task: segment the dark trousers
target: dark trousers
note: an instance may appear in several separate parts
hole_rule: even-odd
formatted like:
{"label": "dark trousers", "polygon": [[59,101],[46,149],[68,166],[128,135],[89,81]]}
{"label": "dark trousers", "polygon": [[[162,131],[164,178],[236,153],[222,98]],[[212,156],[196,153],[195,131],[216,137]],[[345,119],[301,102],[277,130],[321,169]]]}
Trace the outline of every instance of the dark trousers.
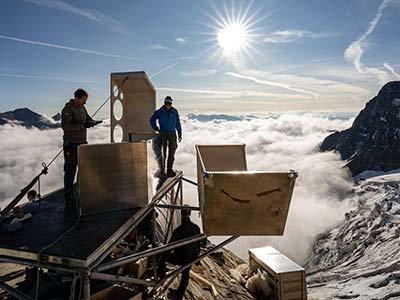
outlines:
{"label": "dark trousers", "polygon": [[[177,256],[173,253],[165,253],[160,256],[159,261],[158,268],[159,276],[161,277],[165,276],[166,270],[166,262],[176,265],[182,266],[186,264]],[[191,267],[188,267],[188,268],[181,272],[181,280],[178,289],[177,288],[178,299],[183,299],[186,289],[189,283],[190,275],[190,271]]]}
{"label": "dark trousers", "polygon": [[153,138],[152,147],[155,154],[159,170],[163,173],[165,172],[165,163],[167,154],[168,152],[167,167],[167,172],[172,170],[175,157],[175,153],[178,146],[177,143],[177,137],[175,133],[161,133]]}
{"label": "dark trousers", "polygon": [[66,207],[70,206],[73,198],[73,186],[77,169],[78,161],[78,156],[77,151],[80,144],[68,142],[64,142],[63,150],[64,154],[64,189],[65,203]]}

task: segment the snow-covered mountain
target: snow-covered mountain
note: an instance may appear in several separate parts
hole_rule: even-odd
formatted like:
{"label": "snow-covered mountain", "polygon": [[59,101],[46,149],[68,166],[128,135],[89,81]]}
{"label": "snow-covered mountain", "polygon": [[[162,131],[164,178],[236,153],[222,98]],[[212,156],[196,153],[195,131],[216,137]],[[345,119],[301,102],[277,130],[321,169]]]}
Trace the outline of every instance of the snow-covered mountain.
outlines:
{"label": "snow-covered mountain", "polygon": [[347,165],[353,174],[357,174],[366,170],[385,171],[398,168],[400,167],[400,149],[399,145],[400,137],[400,81],[394,81],[385,84],[376,96],[370,100],[356,118],[351,128],[345,130],[340,132],[333,133],[324,140],[320,147],[322,151],[327,151],[334,150],[339,152],[343,160],[349,160]]}
{"label": "snow-covered mountain", "polygon": [[400,299],[400,227],[400,173],[394,173],[370,178],[361,182],[353,191],[354,208],[346,214],[344,220],[336,227],[320,236],[315,243],[307,265],[309,299]]}
{"label": "snow-covered mountain", "polygon": [[60,122],[59,114],[54,116],[53,118],[49,118],[43,115],[37,113],[27,108],[20,108],[13,111],[3,112],[5,113],[0,113],[0,125],[9,124],[15,124],[24,126],[27,128],[32,128],[34,127],[40,129],[47,129],[60,127]]}

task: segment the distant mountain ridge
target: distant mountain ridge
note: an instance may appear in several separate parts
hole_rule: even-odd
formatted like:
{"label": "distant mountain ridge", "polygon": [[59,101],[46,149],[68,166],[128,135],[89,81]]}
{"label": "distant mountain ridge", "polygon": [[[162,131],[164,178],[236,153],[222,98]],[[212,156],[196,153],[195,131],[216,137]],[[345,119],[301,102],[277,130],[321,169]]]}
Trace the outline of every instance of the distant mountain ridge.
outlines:
{"label": "distant mountain ridge", "polygon": [[8,124],[15,125],[20,125],[29,128],[48,129],[57,128],[61,126],[60,122],[59,122],[61,118],[59,114],[57,114],[51,119],[43,115],[37,113],[27,108],[20,108],[15,110],[2,113],[0,113],[0,125]]}
{"label": "distant mountain ridge", "polygon": [[343,160],[348,160],[347,165],[354,176],[366,170],[383,171],[400,168],[400,149],[399,145],[400,139],[400,81],[393,81],[384,85],[377,95],[368,102],[363,110],[358,115],[354,121],[351,128],[338,132],[336,132],[326,137],[320,147],[321,151],[329,151],[333,150],[339,152]]}

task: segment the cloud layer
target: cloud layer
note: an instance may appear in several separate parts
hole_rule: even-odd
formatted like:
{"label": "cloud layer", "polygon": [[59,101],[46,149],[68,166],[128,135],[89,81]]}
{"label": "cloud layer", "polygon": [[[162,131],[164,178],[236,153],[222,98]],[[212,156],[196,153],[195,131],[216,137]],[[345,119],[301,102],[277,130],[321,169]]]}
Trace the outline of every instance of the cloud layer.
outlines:
{"label": "cloud layer", "polygon": [[[184,171],[185,176],[191,179],[196,179],[195,144],[206,144],[245,143],[249,170],[278,171],[297,170],[299,175],[290,209],[284,237],[243,237],[229,247],[243,257],[247,257],[247,248],[272,244],[298,262],[303,263],[307,255],[313,240],[320,233],[333,226],[343,217],[343,213],[348,209],[346,194],[351,185],[347,171],[342,168],[343,163],[336,154],[328,153],[319,153],[318,145],[328,133],[327,130],[347,128],[351,123],[350,119],[314,114],[287,114],[267,117],[210,115],[192,115],[183,118],[183,141],[179,146],[176,158],[176,168]],[[33,177],[41,170],[40,163],[49,161],[62,144],[62,133],[60,129],[44,131],[34,129],[28,130],[22,127],[6,125],[0,127],[1,150],[0,165],[0,180],[1,184],[0,199],[12,198]],[[49,174],[42,179],[42,194],[62,187],[62,174],[63,157],[59,158],[51,168]],[[109,142],[109,126],[105,124],[89,132],[89,142]],[[185,184],[184,195],[187,202],[197,205],[197,188]],[[151,160],[150,169],[155,170],[155,163]]]}

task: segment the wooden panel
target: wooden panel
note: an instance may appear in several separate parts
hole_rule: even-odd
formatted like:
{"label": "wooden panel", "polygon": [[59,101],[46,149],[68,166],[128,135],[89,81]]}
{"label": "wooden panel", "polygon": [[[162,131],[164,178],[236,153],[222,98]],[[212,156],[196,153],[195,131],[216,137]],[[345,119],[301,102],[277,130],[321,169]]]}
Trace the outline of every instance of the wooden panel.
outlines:
{"label": "wooden panel", "polygon": [[[110,87],[111,99],[110,103],[111,123],[111,141],[114,142],[114,136],[113,129],[117,124],[121,126],[123,130],[123,141],[128,142],[130,137],[131,141],[145,140],[152,139],[154,132],[149,122],[150,117],[154,112],[156,108],[156,92],[145,72],[129,72],[125,73],[111,73]],[[123,109],[122,119],[118,120],[116,119],[114,113],[114,103],[117,101],[121,101]],[[119,87],[118,92],[114,94],[115,87]],[[124,80],[125,81],[121,87],[121,85]],[[129,79],[125,80],[126,76]]]}
{"label": "wooden panel", "polygon": [[88,214],[99,212],[126,208],[143,207],[147,205],[148,201],[147,149],[146,141],[136,143],[123,143],[101,144],[83,145],[79,147],[79,184],[81,209],[83,214]]}
{"label": "wooden panel", "polygon": [[245,153],[245,144],[236,144],[234,145],[196,145],[197,154],[201,159],[203,163],[205,168],[202,172],[210,172],[233,171],[246,171],[247,167]]}
{"label": "wooden panel", "polygon": [[223,172],[218,173],[210,172],[207,178],[202,178],[204,187],[203,220],[203,226],[204,232],[208,235],[283,235],[290,202],[293,190],[295,179],[291,177],[286,173],[234,172],[231,173]]}

